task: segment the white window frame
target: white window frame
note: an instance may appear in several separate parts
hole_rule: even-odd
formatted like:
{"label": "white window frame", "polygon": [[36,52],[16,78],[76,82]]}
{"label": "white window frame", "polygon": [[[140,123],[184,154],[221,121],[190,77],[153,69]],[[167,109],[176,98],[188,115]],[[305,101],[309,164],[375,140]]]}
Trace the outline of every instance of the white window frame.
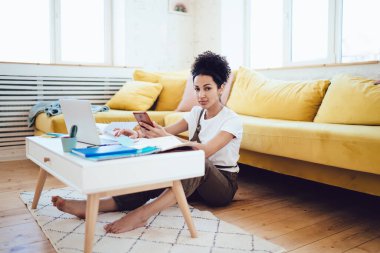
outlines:
{"label": "white window frame", "polygon": [[335,0],[335,11],[334,15],[335,15],[334,29],[335,39],[334,43],[335,49],[334,48],[335,56],[334,63],[342,63],[342,39],[343,19],[343,0]]}
{"label": "white window frame", "polygon": [[244,52],[248,52],[247,53],[243,53],[244,57],[244,65],[247,66],[251,66],[251,44],[252,40],[251,35],[252,37],[251,28],[251,0],[245,0],[243,4],[244,6],[244,14],[243,12],[244,18],[244,26],[245,26],[243,30],[244,32],[243,36],[244,46]]}
{"label": "white window frame", "polygon": [[306,61],[301,61],[293,62],[292,59],[292,14],[293,0],[284,0],[284,21],[283,19],[284,27],[284,53],[283,58],[284,60],[283,65],[286,66],[311,65],[327,64],[331,64],[336,63],[337,59],[335,55],[336,44],[336,36],[335,30],[337,29],[336,24],[336,0],[329,0],[328,19],[328,24],[334,24],[328,26],[327,43],[328,43],[327,52],[327,57],[322,59]]}
{"label": "white window frame", "polygon": [[63,61],[61,53],[62,50],[61,45],[61,11],[60,7],[61,0],[50,0],[50,23],[51,25],[50,30],[51,34],[50,38],[51,52],[51,64],[59,64],[82,65],[91,65],[108,66],[113,64],[113,59],[112,54],[113,50],[112,45],[112,1],[104,0],[104,38],[104,62],[88,63],[83,64],[82,62]]}
{"label": "white window frame", "polygon": [[[328,50],[326,58],[317,60],[292,62],[292,4],[293,0],[283,0],[284,11],[283,18],[283,67],[287,67],[311,65],[336,64],[342,63],[342,29],[343,7],[343,0],[329,0],[329,5],[328,16],[329,20],[328,37]],[[250,25],[251,21],[251,15],[250,0],[245,0],[246,4],[247,15],[246,22],[246,26],[245,30],[248,35],[252,33]],[[251,47],[250,40],[246,40],[246,44],[245,49],[248,57],[245,61],[245,64],[252,67],[250,63]]]}

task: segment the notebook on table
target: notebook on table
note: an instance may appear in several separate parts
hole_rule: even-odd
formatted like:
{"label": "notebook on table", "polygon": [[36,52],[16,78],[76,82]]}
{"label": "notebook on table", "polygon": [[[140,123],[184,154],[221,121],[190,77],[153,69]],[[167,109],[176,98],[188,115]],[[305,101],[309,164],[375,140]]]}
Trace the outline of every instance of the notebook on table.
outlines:
{"label": "notebook on table", "polygon": [[76,148],[72,150],[72,153],[88,159],[97,161],[104,160],[120,158],[139,156],[150,154],[160,151],[157,147],[149,146],[137,149],[138,148],[127,147],[120,145],[108,145],[106,146],[95,147],[87,148]]}
{"label": "notebook on table", "polygon": [[125,154],[136,153],[138,149],[130,147],[127,147],[119,145],[106,145],[108,146],[104,146],[85,148],[76,148],[72,149],[72,152],[80,156],[85,157],[89,157],[103,155],[121,154]]}

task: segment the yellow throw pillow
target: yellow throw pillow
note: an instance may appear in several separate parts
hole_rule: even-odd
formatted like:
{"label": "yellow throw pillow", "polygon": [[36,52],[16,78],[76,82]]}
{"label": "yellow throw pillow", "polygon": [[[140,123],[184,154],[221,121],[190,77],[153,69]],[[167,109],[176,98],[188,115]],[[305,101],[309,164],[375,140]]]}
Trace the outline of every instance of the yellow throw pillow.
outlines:
{"label": "yellow throw pillow", "polygon": [[143,70],[135,70],[133,73],[133,77],[134,81],[140,81],[147,82],[158,83],[159,82],[161,77],[164,76],[171,76],[179,78],[183,78],[186,79],[189,74],[189,70],[186,70],[174,72],[151,72]]}
{"label": "yellow throw pillow", "polygon": [[150,72],[142,70],[135,70],[133,73],[133,77],[134,81],[140,81],[147,82],[158,83],[160,78],[160,76],[158,73]]}
{"label": "yellow throw pillow", "polygon": [[268,79],[262,75],[256,72],[243,67],[240,67],[228,101],[226,105],[236,112],[241,114],[266,118],[280,119],[302,121],[312,121],[316,114],[328,87],[331,81],[325,80],[295,81],[283,81]]}
{"label": "yellow throw pillow", "polygon": [[176,109],[182,98],[186,84],[186,78],[177,77],[171,76],[162,76],[159,81],[163,88],[158,98],[155,110],[158,111],[173,111]]}
{"label": "yellow throw pillow", "polygon": [[318,112],[314,120],[315,122],[326,123],[350,124],[371,125],[380,125],[380,85],[375,85],[375,81],[360,77],[356,77],[348,75],[339,75],[334,77]]}
{"label": "yellow throw pillow", "polygon": [[106,104],[112,109],[124,110],[135,111],[145,111],[152,107],[154,103],[159,95],[162,89],[162,85],[158,83],[140,82],[136,81],[134,82],[130,82],[124,85]]}

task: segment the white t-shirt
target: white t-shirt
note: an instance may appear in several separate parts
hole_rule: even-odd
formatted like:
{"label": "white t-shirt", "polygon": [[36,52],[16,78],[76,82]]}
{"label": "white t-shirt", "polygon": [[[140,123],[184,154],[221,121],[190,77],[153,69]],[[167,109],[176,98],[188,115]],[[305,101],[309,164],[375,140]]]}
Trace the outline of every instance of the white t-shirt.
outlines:
{"label": "white t-shirt", "polygon": [[[204,111],[200,121],[201,129],[199,136],[201,143],[206,143],[222,131],[230,133],[235,137],[225,146],[208,158],[214,165],[229,166],[236,166],[239,158],[239,151],[242,138],[243,130],[242,122],[238,115],[230,109],[224,106],[223,109],[215,116],[209,119],[205,119],[205,111]],[[194,106],[189,113],[185,114],[184,119],[188,122],[189,140],[193,137],[202,108],[199,106]],[[219,168],[219,169],[232,172],[238,172],[240,168],[237,167],[233,168]]]}

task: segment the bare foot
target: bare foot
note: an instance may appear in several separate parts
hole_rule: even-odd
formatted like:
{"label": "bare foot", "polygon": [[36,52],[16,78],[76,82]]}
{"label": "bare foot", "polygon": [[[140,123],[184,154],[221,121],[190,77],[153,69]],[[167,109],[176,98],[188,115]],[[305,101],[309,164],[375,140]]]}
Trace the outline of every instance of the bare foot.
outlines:
{"label": "bare foot", "polygon": [[51,200],[54,206],[56,206],[60,211],[71,214],[83,219],[85,218],[86,206],[86,201],[84,200],[72,200],[64,199],[58,196],[53,196]]}
{"label": "bare foot", "polygon": [[135,210],[129,212],[123,217],[111,223],[104,226],[104,230],[105,229],[107,233],[114,233],[116,234],[126,232],[140,227],[144,227],[147,223],[147,219],[144,218],[139,211],[140,210]]}

